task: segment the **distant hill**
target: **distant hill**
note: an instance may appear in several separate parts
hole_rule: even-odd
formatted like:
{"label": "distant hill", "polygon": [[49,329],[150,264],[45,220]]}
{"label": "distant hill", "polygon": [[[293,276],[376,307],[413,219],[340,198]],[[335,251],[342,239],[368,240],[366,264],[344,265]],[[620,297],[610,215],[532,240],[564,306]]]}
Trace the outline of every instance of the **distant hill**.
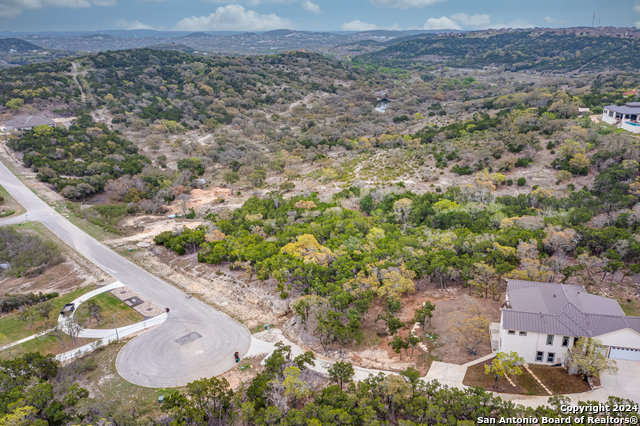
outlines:
{"label": "distant hill", "polygon": [[286,29],[276,29],[278,30],[273,30],[262,33],[264,34],[262,35],[275,37],[276,36],[283,36],[291,34],[297,32],[292,30]]}
{"label": "distant hill", "polygon": [[194,32],[196,33],[191,33],[187,35],[183,36],[183,38],[197,38],[208,37],[212,37],[208,34],[203,32]]}
{"label": "distant hill", "polygon": [[525,70],[560,73],[573,71],[638,70],[640,66],[640,56],[638,52],[640,40],[619,38],[610,36],[584,36],[544,34],[537,36],[532,32],[520,32],[478,37],[465,36],[445,37],[409,37],[387,42],[385,49],[359,56],[358,60],[379,65],[398,67],[410,67],[420,64],[440,64],[445,66],[467,68],[480,68],[489,66],[504,67],[508,70],[516,71]]}
{"label": "distant hill", "polygon": [[35,50],[42,50],[42,47],[36,45],[26,41],[20,39],[12,38],[0,38],[0,52],[9,52],[12,48],[18,52],[25,52]]}

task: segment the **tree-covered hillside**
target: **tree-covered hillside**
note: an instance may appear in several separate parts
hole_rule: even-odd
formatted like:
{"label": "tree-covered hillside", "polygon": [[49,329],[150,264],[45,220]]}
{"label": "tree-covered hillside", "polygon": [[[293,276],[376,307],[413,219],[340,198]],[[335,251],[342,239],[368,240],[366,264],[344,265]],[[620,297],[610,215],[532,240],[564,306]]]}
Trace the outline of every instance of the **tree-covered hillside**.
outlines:
{"label": "tree-covered hillside", "polygon": [[491,66],[504,67],[512,71],[525,70],[547,71],[557,73],[573,71],[579,69],[584,71],[625,70],[639,69],[640,61],[637,52],[640,42],[636,40],[603,36],[595,37],[545,34],[537,36],[530,32],[505,34],[487,37],[470,37],[466,36],[414,38],[409,40],[401,40],[380,51],[360,56],[359,60],[385,66],[405,66],[437,62],[449,67],[476,68]]}

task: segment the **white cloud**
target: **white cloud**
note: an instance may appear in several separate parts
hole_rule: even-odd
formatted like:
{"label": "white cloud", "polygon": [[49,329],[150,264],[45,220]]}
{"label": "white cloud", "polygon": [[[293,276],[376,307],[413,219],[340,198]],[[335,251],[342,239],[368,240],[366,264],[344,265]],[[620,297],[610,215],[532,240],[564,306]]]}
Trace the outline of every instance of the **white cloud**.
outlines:
{"label": "white cloud", "polygon": [[636,21],[638,22],[635,22],[635,27],[639,29],[640,29],[640,21]]}
{"label": "white cloud", "polygon": [[547,16],[544,18],[547,23],[552,23],[556,22],[556,20],[548,16]]}
{"label": "white cloud", "polygon": [[440,18],[429,18],[425,23],[421,29],[428,30],[453,29],[459,30],[463,29],[459,25],[449,18],[444,16]]}
{"label": "white cloud", "polygon": [[435,4],[441,2],[448,1],[446,0],[369,0],[372,5],[380,7],[395,8],[400,8],[404,9],[411,8],[418,8],[426,6]]}
{"label": "white cloud", "polygon": [[104,6],[102,7],[109,6],[114,6],[117,4],[117,0],[92,0],[92,3],[97,6]]}
{"label": "white cloud", "polygon": [[452,19],[460,23],[465,27],[486,28],[490,25],[491,16],[487,14],[478,14],[470,16],[464,13],[458,13],[451,15]]}
{"label": "white cloud", "polygon": [[207,16],[193,16],[185,18],[178,22],[174,29],[176,30],[195,31],[206,31],[211,30],[222,31],[237,30],[235,31],[248,30],[255,31],[276,29],[293,28],[292,22],[275,14],[262,15],[252,10],[246,10],[243,6],[235,4],[229,4],[229,5],[218,7],[215,12]]}
{"label": "white cloud", "polygon": [[640,3],[636,3],[633,8],[633,11],[636,13],[640,14]]}
{"label": "white cloud", "polygon": [[130,30],[150,29],[154,29],[152,27],[142,23],[139,21],[128,21],[123,19],[116,22],[116,26],[123,29]]}
{"label": "white cloud", "polygon": [[374,30],[378,29],[377,25],[360,21],[361,20],[356,20],[346,23],[344,23],[341,27],[343,31],[367,31]]}
{"label": "white cloud", "polygon": [[303,10],[313,13],[318,14],[322,13],[321,12],[319,5],[311,2],[312,1],[306,0],[302,2],[302,6]]}

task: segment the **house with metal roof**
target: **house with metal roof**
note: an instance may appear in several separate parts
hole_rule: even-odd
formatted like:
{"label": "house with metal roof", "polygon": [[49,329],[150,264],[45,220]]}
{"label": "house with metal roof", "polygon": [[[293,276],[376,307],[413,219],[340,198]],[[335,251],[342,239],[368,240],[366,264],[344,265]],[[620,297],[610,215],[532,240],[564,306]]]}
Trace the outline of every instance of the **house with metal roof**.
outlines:
{"label": "house with metal roof", "polygon": [[634,133],[640,133],[640,124],[639,120],[640,116],[640,102],[629,102],[622,106],[612,105],[604,107],[603,111],[602,120],[607,123],[613,125],[617,125],[619,127]]}
{"label": "house with metal roof", "polygon": [[54,120],[45,117],[34,115],[30,115],[28,116],[22,116],[16,117],[11,120],[7,121],[4,126],[4,131],[21,130],[30,130],[39,125],[44,125],[52,127],[55,127],[56,124]]}
{"label": "house with metal roof", "polygon": [[529,363],[548,364],[562,364],[566,359],[568,349],[572,347],[580,337],[589,337],[601,340],[606,347],[608,358],[640,361],[640,317],[626,316],[617,301],[605,297],[589,294],[582,286],[554,283],[508,280],[505,302],[501,311],[501,320],[496,334],[499,339],[496,346],[499,351],[507,352],[516,351]]}

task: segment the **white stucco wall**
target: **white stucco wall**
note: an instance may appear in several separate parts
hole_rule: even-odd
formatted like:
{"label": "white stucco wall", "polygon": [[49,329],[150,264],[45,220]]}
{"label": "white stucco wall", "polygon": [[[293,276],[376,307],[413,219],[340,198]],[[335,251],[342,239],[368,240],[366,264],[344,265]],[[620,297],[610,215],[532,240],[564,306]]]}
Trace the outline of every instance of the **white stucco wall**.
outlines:
{"label": "white stucco wall", "polygon": [[624,329],[598,336],[595,336],[595,338],[601,340],[605,346],[611,346],[629,348],[640,349],[640,334],[630,329]]}
{"label": "white stucco wall", "polygon": [[613,117],[611,117],[608,115],[609,111],[608,110],[604,110],[602,118],[603,121],[609,124],[616,124],[617,121],[615,113]]}
{"label": "white stucco wall", "polygon": [[[566,357],[567,347],[562,347],[562,341],[564,336],[558,335],[554,335],[553,345],[546,345],[547,334],[532,332],[527,332],[527,336],[520,336],[520,330],[516,330],[516,335],[509,335],[508,330],[502,329],[502,318],[501,321],[501,328],[500,332],[501,344],[500,351],[505,352],[516,351],[527,363],[536,364],[550,364],[546,362],[549,351],[556,354],[553,364],[563,363]],[[544,352],[543,358],[543,362],[536,362],[536,355],[538,351]],[[573,344],[574,338],[570,335],[569,344],[570,348]]]}
{"label": "white stucco wall", "polygon": [[621,128],[630,132],[636,134],[640,133],[640,126],[635,126],[630,123],[631,122],[626,121],[622,121],[620,128],[621,126]]}

